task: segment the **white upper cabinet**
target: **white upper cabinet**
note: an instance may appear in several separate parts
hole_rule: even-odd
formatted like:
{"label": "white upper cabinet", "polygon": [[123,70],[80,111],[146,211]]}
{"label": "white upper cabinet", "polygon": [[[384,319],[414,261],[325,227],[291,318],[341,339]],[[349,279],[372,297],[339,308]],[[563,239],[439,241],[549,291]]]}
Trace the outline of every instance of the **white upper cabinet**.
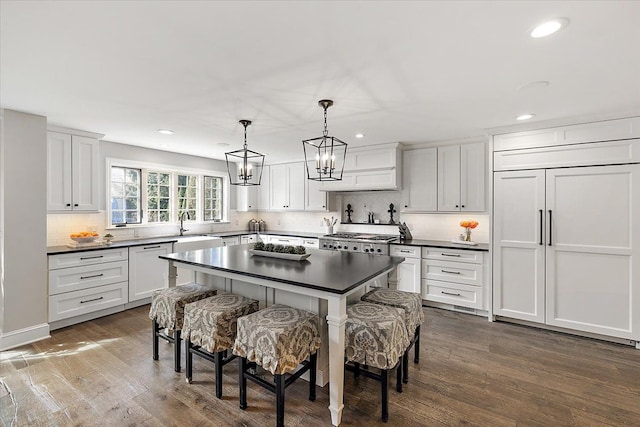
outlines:
{"label": "white upper cabinet", "polygon": [[398,143],[390,144],[382,144],[378,146],[349,148],[346,154],[343,179],[339,181],[324,181],[321,186],[322,191],[356,191],[379,190],[396,190],[401,189],[401,157]]}
{"label": "white upper cabinet", "polygon": [[261,180],[261,184],[258,188],[257,201],[258,205],[258,209],[265,211],[270,209],[270,166],[264,165]]}
{"label": "white upper cabinet", "polygon": [[412,150],[407,150],[403,152],[403,167],[402,174],[403,178],[402,203],[402,211],[409,212],[434,212],[438,210],[438,180],[438,152],[436,147],[431,148]]}
{"label": "white upper cabinet", "polygon": [[270,210],[304,210],[305,200],[305,184],[304,163],[300,162],[294,163],[274,165],[270,165],[270,178],[269,182],[270,194]]}
{"label": "white upper cabinet", "polygon": [[438,174],[438,211],[485,211],[485,143],[479,143],[437,147],[438,157],[437,164]]}
{"label": "white upper cabinet", "polygon": [[303,171],[303,176],[305,188],[304,195],[305,200],[304,209],[306,211],[328,211],[328,196],[327,192],[321,190],[322,183],[318,181],[308,179],[306,170]]}
{"label": "white upper cabinet", "polygon": [[237,198],[236,210],[242,212],[254,211],[258,210],[259,196],[259,191],[262,184],[259,186],[237,186],[236,192]]}
{"label": "white upper cabinet", "polygon": [[47,211],[98,211],[98,179],[99,145],[98,139],[84,136],[55,132],[48,132],[47,199]]}

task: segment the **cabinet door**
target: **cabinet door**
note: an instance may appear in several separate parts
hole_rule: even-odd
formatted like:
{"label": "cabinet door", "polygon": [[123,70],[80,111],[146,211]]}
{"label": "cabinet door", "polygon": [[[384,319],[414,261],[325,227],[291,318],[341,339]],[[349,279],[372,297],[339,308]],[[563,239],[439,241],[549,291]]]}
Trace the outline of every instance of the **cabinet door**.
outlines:
{"label": "cabinet door", "polygon": [[236,186],[236,198],[237,196],[236,210],[240,212],[255,211],[258,209],[258,193],[260,186]]}
{"label": "cabinet door", "polygon": [[297,210],[301,211],[304,210],[305,202],[305,189],[306,177],[304,163],[299,163],[287,164],[288,183],[289,191],[289,202],[287,205],[287,209],[292,210]]}
{"label": "cabinet door", "polygon": [[98,186],[99,144],[98,139],[72,135],[72,176],[73,210],[77,210],[98,211]]}
{"label": "cabinet door", "polygon": [[438,211],[460,211],[460,145],[451,146],[438,147]]}
{"label": "cabinet door", "polygon": [[421,260],[418,258],[405,258],[405,261],[398,265],[397,270],[397,290],[416,293],[421,293]]}
{"label": "cabinet door", "polygon": [[640,292],[640,226],[631,224],[640,217],[640,164],[628,165],[557,169],[547,170],[546,183],[546,214],[548,222],[546,264],[546,322],[551,325],[635,340],[640,339],[640,307],[638,296]]}
{"label": "cabinet door", "polygon": [[288,181],[287,164],[282,164],[280,165],[274,165],[270,166],[270,180],[269,185],[270,191],[270,210],[281,210],[286,209],[289,201],[288,198]]}
{"label": "cabinet door", "polygon": [[261,184],[258,188],[258,199],[257,201],[259,210],[266,211],[270,209],[270,166],[264,166],[261,179]]}
{"label": "cabinet door", "polygon": [[47,210],[52,211],[57,211],[72,210],[71,181],[72,180],[71,149],[71,135],[54,132],[48,132],[47,137]]}
{"label": "cabinet door", "polygon": [[545,289],[545,225],[545,180],[544,169],[531,171],[503,172],[494,173],[494,189],[493,304],[494,314],[519,319],[543,323],[545,319],[544,307]]}
{"label": "cabinet door", "polygon": [[460,145],[460,207],[461,211],[485,211],[485,172],[486,174],[485,162],[486,152],[485,143],[480,143]]}
{"label": "cabinet door", "polygon": [[437,148],[433,148],[403,151],[403,160],[402,205],[404,211],[431,212],[438,210],[438,198],[437,194],[438,186],[438,153]]}
{"label": "cabinet door", "polygon": [[305,188],[305,200],[304,211],[327,211],[327,191],[321,191],[322,186],[322,182],[307,179],[307,174],[306,170],[303,170],[303,176]]}
{"label": "cabinet door", "polygon": [[169,271],[168,262],[159,258],[160,255],[165,255],[171,253],[172,249],[172,244],[163,244],[129,247],[129,302],[151,297],[155,290],[163,289],[168,287],[168,275]]}
{"label": "cabinet door", "polygon": [[241,243],[240,237],[236,236],[236,237],[223,238],[222,241],[222,246],[228,246],[237,245]]}

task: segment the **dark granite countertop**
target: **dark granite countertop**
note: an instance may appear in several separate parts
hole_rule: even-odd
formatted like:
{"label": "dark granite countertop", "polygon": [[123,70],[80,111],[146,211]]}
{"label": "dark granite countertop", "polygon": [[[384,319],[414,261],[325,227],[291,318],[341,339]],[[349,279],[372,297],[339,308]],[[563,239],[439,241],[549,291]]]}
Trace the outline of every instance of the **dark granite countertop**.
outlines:
{"label": "dark granite countertop", "polygon": [[245,235],[249,234],[270,235],[274,235],[294,237],[309,238],[319,238],[325,235],[324,233],[303,232],[295,231],[283,231],[273,230],[263,231],[259,233],[258,233],[245,230],[241,231],[232,231],[217,233],[206,233],[206,235],[222,237],[229,237]]}
{"label": "dark granite countertop", "polygon": [[430,247],[434,247],[450,249],[473,250],[485,251],[489,251],[489,244],[479,244],[474,246],[462,244],[457,244],[450,241],[427,240],[417,239],[413,239],[411,240],[400,241],[398,240],[391,242],[391,244],[398,245],[413,246]]}
{"label": "dark granite countertop", "polygon": [[383,272],[391,269],[405,260],[401,257],[309,249],[310,257],[303,261],[296,261],[253,255],[249,252],[251,245],[246,244],[226,247],[213,248],[163,255],[159,258],[176,261],[212,270],[217,270],[298,286],[340,294],[344,294],[356,287],[374,278]]}
{"label": "dark granite countertop", "polygon": [[78,247],[74,248],[63,245],[61,246],[51,246],[47,247],[47,254],[50,255],[89,251],[101,250],[126,247],[149,245],[149,244],[172,243],[179,241],[177,236],[168,236],[166,237],[162,237],[144,238],[125,240],[112,241],[111,244],[104,244],[99,246],[85,247]]}

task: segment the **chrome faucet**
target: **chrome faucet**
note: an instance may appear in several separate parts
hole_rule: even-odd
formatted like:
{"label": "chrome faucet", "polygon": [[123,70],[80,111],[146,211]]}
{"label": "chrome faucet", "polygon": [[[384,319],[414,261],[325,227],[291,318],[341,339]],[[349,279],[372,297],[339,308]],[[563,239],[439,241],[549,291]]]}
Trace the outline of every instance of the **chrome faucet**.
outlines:
{"label": "chrome faucet", "polygon": [[184,228],[183,223],[185,214],[187,217],[187,219],[190,219],[190,217],[187,211],[183,211],[182,214],[179,215],[180,223],[180,228],[179,233],[180,231],[180,236],[183,236],[185,231],[189,231],[189,230]]}

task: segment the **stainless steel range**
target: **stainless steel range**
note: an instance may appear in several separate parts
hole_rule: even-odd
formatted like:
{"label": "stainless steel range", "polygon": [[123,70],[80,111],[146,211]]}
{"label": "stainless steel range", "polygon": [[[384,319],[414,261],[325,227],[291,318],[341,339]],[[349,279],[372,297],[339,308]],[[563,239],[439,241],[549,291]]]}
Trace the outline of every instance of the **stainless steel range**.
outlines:
{"label": "stainless steel range", "polygon": [[372,253],[372,254],[389,255],[389,243],[397,239],[396,235],[382,235],[359,233],[335,233],[320,237],[319,242],[319,248],[326,250],[335,250],[351,252]]}

